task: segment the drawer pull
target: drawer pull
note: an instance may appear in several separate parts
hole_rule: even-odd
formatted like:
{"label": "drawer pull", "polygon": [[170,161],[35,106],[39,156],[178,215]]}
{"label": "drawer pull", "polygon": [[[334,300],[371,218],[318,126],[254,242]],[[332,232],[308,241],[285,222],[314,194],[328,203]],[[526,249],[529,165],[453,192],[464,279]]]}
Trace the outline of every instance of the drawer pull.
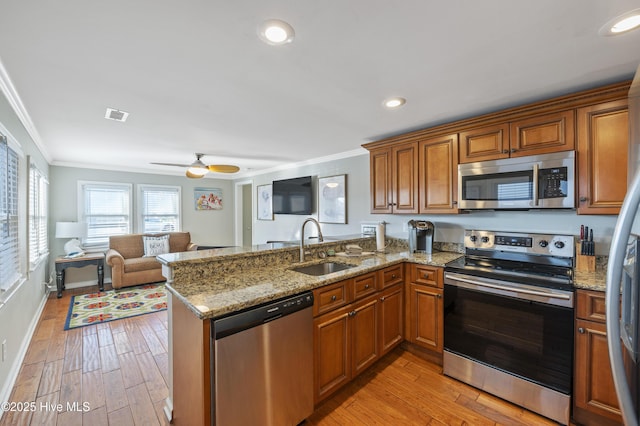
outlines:
{"label": "drawer pull", "polygon": [[331,301],[336,301],[337,298],[336,295],[332,295],[331,297]]}
{"label": "drawer pull", "polygon": [[363,287],[366,289],[370,288],[369,287],[369,284],[367,284]]}
{"label": "drawer pull", "polygon": [[425,273],[423,277],[425,279],[429,279],[429,274],[427,273]]}
{"label": "drawer pull", "polygon": [[578,330],[579,333],[583,334],[585,333],[585,329],[581,327],[579,327]]}
{"label": "drawer pull", "polygon": [[396,275],[394,274],[392,274],[392,279],[396,279]]}

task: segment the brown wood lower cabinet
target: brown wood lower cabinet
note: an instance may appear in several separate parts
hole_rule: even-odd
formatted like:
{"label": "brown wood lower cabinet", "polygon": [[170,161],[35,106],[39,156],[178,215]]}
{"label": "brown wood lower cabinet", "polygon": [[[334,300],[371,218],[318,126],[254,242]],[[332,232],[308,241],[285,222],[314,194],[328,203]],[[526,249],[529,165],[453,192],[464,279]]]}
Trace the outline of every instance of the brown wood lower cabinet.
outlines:
{"label": "brown wood lower cabinet", "polygon": [[442,268],[423,265],[414,265],[410,264],[406,267],[410,270],[410,280],[407,285],[406,319],[407,317],[406,336],[408,341],[438,354],[442,354],[443,348],[443,272]]}
{"label": "brown wood lower cabinet", "polygon": [[[319,306],[314,312],[325,312],[314,317],[314,398],[316,404],[332,394],[370,366],[404,340],[403,303],[404,286],[402,268],[396,265],[382,270],[357,277],[314,290],[316,304],[330,305],[324,301],[334,298],[317,297],[328,292],[349,295],[348,304],[336,308],[328,312]],[[337,298],[331,303],[337,303]]]}
{"label": "brown wood lower cabinet", "polygon": [[622,420],[610,367],[604,309],[604,292],[579,290],[575,293],[577,297],[576,308],[575,355],[574,376],[574,410],[573,417],[580,425],[617,425],[622,424]]}

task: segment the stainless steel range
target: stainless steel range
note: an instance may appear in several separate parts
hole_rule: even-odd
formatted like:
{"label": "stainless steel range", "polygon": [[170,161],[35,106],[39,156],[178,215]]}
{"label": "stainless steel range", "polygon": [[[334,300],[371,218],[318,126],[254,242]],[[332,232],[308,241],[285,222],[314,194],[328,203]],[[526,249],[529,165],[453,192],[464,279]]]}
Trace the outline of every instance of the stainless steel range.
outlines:
{"label": "stainless steel range", "polygon": [[572,382],[574,301],[573,276],[574,236],[488,231],[465,230],[465,256],[446,265],[444,301],[444,351],[443,368],[445,374],[564,424],[569,424]]}

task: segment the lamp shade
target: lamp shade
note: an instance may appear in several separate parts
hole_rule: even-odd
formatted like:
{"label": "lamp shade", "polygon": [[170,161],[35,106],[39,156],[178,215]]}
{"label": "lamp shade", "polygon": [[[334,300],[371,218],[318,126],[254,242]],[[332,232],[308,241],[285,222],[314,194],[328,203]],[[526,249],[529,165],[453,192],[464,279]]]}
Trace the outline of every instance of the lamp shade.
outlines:
{"label": "lamp shade", "polygon": [[83,238],[86,234],[86,224],[82,222],[56,222],[56,238]]}

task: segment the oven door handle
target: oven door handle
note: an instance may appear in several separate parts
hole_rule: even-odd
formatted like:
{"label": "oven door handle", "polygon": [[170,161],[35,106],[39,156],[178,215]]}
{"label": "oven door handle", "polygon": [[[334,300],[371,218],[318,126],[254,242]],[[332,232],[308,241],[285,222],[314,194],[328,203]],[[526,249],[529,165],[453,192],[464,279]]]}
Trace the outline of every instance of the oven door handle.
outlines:
{"label": "oven door handle", "polygon": [[572,299],[571,295],[560,294],[548,292],[544,292],[525,289],[516,288],[483,282],[460,277],[461,276],[452,277],[453,280],[462,282],[483,287],[514,292],[519,293],[537,296],[566,300],[568,301]]}

